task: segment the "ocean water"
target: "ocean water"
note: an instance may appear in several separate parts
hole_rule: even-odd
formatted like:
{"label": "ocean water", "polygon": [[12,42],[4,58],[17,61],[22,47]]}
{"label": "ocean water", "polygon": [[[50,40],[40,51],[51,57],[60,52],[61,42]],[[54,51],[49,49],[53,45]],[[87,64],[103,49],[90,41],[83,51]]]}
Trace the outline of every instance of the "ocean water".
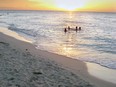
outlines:
{"label": "ocean water", "polygon": [[[16,32],[23,37],[28,38],[28,39],[33,41],[33,43],[37,49],[45,50],[51,52],[77,59],[88,62],[96,63],[108,68],[115,69],[116,69],[116,13],[111,13],[83,12],[65,12],[45,11],[0,11],[0,27],[7,27],[8,29]],[[72,28],[74,28],[77,26],[83,27],[81,31],[76,32],[72,30],[65,33],[64,30],[68,25]]]}

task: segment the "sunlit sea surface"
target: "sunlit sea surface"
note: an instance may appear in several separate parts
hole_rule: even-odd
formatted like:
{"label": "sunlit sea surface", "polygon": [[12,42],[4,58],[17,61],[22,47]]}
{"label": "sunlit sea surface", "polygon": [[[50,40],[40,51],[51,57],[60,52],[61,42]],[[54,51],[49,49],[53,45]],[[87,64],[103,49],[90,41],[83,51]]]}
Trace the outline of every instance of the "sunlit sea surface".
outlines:
{"label": "sunlit sea surface", "polygon": [[[33,44],[37,46],[35,47],[42,50],[44,50],[62,55],[69,56],[67,57],[75,58],[80,60],[89,62],[96,63],[109,68],[116,69],[116,13],[106,13],[78,12],[62,12],[44,11],[0,11],[0,26],[2,27],[6,27],[11,30],[16,32],[20,35],[33,41]],[[83,27],[81,31],[76,32],[72,30],[67,32],[68,33],[64,33],[64,28],[68,26],[72,27],[70,28],[74,28],[77,26]]]}

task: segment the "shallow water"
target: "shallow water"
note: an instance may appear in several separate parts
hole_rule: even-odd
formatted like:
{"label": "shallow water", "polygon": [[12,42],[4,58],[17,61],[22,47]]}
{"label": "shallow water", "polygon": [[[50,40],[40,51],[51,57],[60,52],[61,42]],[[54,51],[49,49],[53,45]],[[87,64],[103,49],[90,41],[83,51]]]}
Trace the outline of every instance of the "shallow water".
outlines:
{"label": "shallow water", "polygon": [[[35,45],[36,45],[36,48],[49,51],[50,52],[59,53],[57,54],[65,55],[69,57],[76,58],[83,61],[91,62],[99,64],[109,68],[116,69],[116,29],[116,25],[115,27],[116,21],[116,13],[104,13],[76,12],[62,12],[42,11],[0,11],[0,21],[0,26],[2,27],[6,27],[12,30],[25,37],[25,38],[29,38],[33,40]],[[69,31],[66,33],[64,33],[64,28],[68,26],[72,27],[70,28],[74,28],[77,26],[81,26],[82,30],[77,32],[73,31]]]}

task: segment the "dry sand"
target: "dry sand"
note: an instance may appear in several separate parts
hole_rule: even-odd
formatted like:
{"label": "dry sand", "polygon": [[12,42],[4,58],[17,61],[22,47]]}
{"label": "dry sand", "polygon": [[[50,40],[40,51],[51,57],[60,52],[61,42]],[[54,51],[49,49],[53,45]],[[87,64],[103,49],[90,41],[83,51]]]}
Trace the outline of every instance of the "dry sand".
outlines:
{"label": "dry sand", "polygon": [[64,56],[58,55],[44,51],[40,50],[37,50],[34,45],[30,44],[31,43],[21,41],[9,36],[0,33],[0,85],[3,87],[95,87],[116,87],[116,84],[111,83],[101,80],[90,75],[89,76],[88,70],[86,66],[86,63],[73,59],[69,58]]}

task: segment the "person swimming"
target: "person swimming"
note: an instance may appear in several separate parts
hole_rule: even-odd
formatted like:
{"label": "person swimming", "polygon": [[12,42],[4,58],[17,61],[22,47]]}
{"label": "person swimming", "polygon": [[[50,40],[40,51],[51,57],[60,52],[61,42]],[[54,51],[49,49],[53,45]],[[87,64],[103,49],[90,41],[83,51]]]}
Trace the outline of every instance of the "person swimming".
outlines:
{"label": "person swimming", "polygon": [[78,31],[78,27],[76,25],[76,33]]}
{"label": "person swimming", "polygon": [[79,30],[81,30],[81,27],[79,27]]}
{"label": "person swimming", "polygon": [[66,27],[64,30],[65,34],[67,31]]}
{"label": "person swimming", "polygon": [[70,26],[68,26],[68,30],[70,30]]}

